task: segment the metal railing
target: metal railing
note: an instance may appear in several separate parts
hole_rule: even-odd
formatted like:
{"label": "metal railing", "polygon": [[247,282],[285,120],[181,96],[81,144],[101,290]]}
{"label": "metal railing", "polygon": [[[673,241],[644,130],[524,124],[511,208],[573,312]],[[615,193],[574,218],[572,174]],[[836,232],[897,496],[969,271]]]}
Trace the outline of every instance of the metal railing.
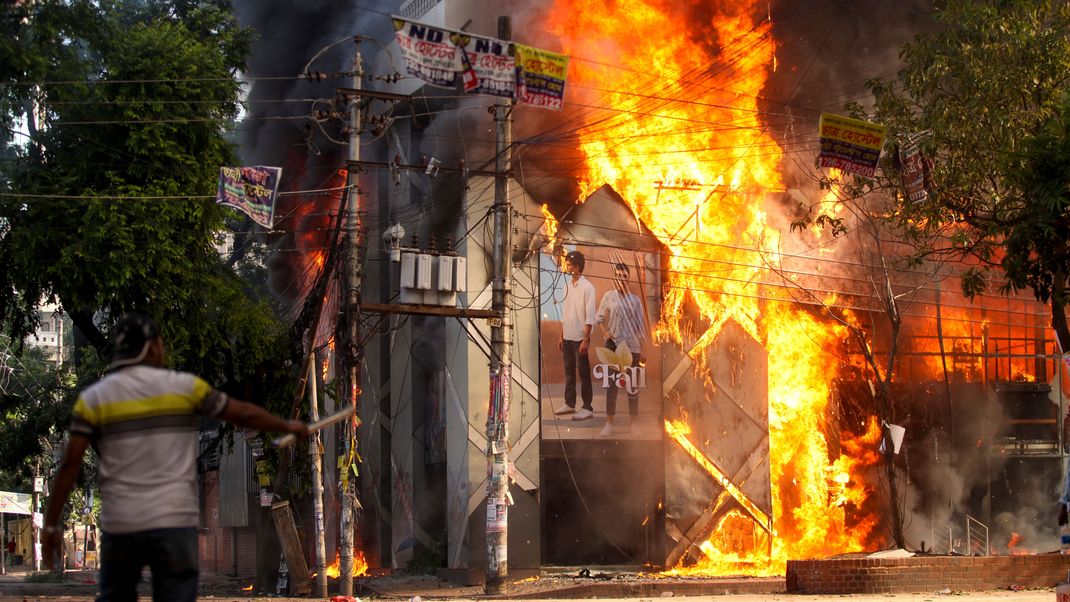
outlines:
{"label": "metal railing", "polygon": [[938,527],[934,521],[931,525],[931,553],[936,554],[944,554],[951,555],[955,553],[953,527],[948,523]]}
{"label": "metal railing", "polygon": [[988,527],[970,515],[966,515],[967,547],[967,554],[986,556],[990,555],[989,540],[989,531]]}
{"label": "metal railing", "polygon": [[934,522],[930,524],[931,553],[952,555],[957,554],[990,556],[991,552],[989,545],[989,529],[986,525],[970,515],[966,515],[965,532],[967,536],[965,541],[956,540],[954,527],[950,522],[938,525]]}

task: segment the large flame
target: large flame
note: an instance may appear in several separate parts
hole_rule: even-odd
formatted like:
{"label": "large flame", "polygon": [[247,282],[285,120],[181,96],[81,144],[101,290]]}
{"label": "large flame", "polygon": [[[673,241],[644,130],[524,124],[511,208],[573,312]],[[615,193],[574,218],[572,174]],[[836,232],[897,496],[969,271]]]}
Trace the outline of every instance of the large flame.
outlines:
{"label": "large flame", "polygon": [[[760,284],[770,276],[761,249],[777,249],[780,232],[769,225],[763,204],[766,192],[784,189],[778,170],[783,151],[761,123],[758,100],[774,61],[774,43],[765,3],[686,0],[557,0],[546,25],[572,57],[568,89],[580,123],[579,143],[584,159],[580,198],[608,183],[671,252],[658,338],[690,349],[692,357],[701,363],[702,350],[731,319],[767,348],[769,361],[769,413],[774,537],[771,544],[763,531],[751,537],[724,535],[747,532],[753,509],[724,515],[713,536],[700,547],[706,558],[687,570],[718,574],[782,574],[787,558],[813,558],[862,549],[873,524],[848,524],[846,505],[860,506],[868,495],[857,476],[874,458],[862,455],[834,457],[825,438],[831,377],[838,367],[832,351],[846,334],[793,305],[771,299],[784,298]],[[692,302],[710,326],[705,333],[686,333],[681,317]],[[687,450],[685,426],[666,423],[670,434]],[[848,441],[836,442],[842,450],[862,449]]]}
{"label": "large flame", "polygon": [[[983,379],[983,366],[989,321],[980,316],[980,310],[959,305],[946,305],[940,308],[939,331],[935,310],[926,313],[926,319],[914,324],[910,339],[911,349],[916,359],[902,364],[904,381],[943,380],[945,367],[948,379],[953,382],[977,382]],[[956,294],[952,298],[960,304],[966,303]]]}

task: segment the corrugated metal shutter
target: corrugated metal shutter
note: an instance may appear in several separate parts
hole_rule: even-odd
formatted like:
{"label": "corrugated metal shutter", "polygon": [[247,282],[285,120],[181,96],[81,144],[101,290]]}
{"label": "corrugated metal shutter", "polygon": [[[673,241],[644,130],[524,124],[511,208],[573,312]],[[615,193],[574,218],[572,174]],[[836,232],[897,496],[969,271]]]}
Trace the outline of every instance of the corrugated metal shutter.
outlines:
{"label": "corrugated metal shutter", "polygon": [[250,485],[252,481],[253,469],[251,456],[244,438],[235,434],[232,447],[228,441],[222,442],[219,475],[219,527],[247,527],[249,523],[249,505]]}

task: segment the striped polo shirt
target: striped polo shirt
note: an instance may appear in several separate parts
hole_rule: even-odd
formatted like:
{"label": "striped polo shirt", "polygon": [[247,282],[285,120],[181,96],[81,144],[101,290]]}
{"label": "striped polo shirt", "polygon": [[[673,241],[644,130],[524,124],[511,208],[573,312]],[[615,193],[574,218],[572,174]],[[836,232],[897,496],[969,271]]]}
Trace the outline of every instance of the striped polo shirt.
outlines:
{"label": "striped polo shirt", "polygon": [[99,483],[102,499],[100,524],[104,531],[118,534],[159,528],[196,527],[199,523],[199,508],[196,482],[197,432],[197,415],[218,416],[227,404],[227,397],[195,375],[142,365],[134,365],[115,371],[82,391],[74,407],[71,432],[91,437],[99,457]]}

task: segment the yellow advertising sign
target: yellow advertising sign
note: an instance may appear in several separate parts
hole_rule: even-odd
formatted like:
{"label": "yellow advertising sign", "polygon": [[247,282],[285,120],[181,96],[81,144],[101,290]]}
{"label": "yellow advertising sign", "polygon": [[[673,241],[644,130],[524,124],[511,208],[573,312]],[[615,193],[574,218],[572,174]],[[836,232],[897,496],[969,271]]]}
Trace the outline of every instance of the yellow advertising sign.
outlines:
{"label": "yellow advertising sign", "polygon": [[867,177],[874,175],[887,130],[885,126],[834,114],[823,113],[819,121],[820,141],[819,164],[823,167],[832,167]]}
{"label": "yellow advertising sign", "polygon": [[520,102],[552,109],[560,110],[563,104],[564,91],[569,60],[568,56],[559,54],[520,44],[515,44],[518,75],[517,97]]}

